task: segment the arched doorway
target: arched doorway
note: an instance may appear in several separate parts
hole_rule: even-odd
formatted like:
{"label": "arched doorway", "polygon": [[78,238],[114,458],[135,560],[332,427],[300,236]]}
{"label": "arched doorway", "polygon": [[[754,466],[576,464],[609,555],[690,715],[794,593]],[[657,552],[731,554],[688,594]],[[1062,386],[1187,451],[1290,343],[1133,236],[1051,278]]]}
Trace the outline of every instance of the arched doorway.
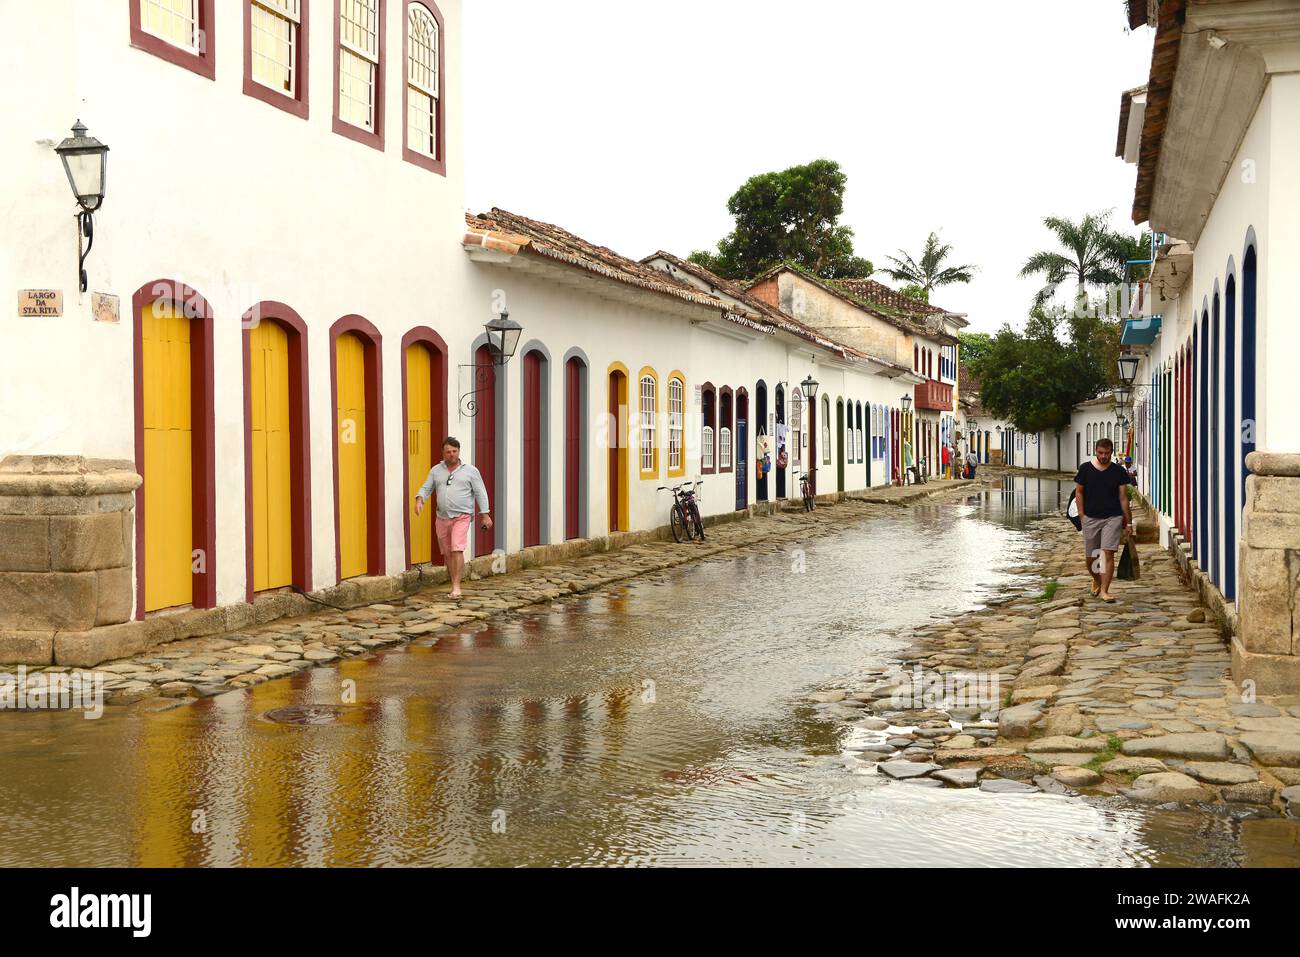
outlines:
{"label": "arched doorway", "polygon": [[1208,443],[1208,459],[1211,467],[1208,479],[1209,526],[1210,534],[1209,542],[1208,573],[1212,582],[1221,588],[1222,582],[1221,530],[1220,525],[1221,506],[1220,483],[1221,469],[1220,390],[1221,322],[1221,306],[1219,294],[1216,290],[1213,296],[1211,326]]}
{"label": "arched doorway", "polygon": [[311,591],[310,447],[307,328],[300,316],[283,302],[261,302],[243,316],[244,415],[245,421],[245,496],[246,600],[252,602],[257,592],[293,585],[303,591]]}
{"label": "arched doorway", "polygon": [[787,499],[787,476],[786,469],[779,467],[779,452],[782,446],[782,440],[784,436],[785,449],[788,462],[791,454],[789,433],[786,427],[785,392],[784,386],[778,383],[774,390],[774,396],[776,431],[776,440],[772,451],[773,457],[773,468],[775,475],[775,496],[777,500]]}
{"label": "arched doorway", "polygon": [[214,607],[216,603],[215,536],[215,419],[213,399],[213,330],[211,308],[203,297],[182,283],[164,279],[143,286],[133,295],[135,427],[136,470],[143,478],[135,502],[136,616],[142,619],[146,612],[181,606]]}
{"label": "arched doorway", "polygon": [[334,400],[334,443],[336,506],[336,570],[339,581],[359,576],[384,574],[384,508],[382,423],[381,338],[377,328],[360,316],[349,316],[337,321],[331,329],[331,375]]}
{"label": "arched doorway", "polygon": [[523,422],[522,466],[523,470],[523,547],[529,547],[542,544],[549,540],[549,468],[550,450],[549,357],[540,345],[531,343],[525,347],[523,355],[523,390],[521,398],[521,415]]}
{"label": "arched doorway", "polygon": [[587,416],[587,376],[588,364],[585,357],[572,350],[565,361],[565,538],[574,539],[587,536],[587,483],[588,455],[586,437],[588,433]]}
{"label": "arched doorway", "polygon": [[[765,440],[772,441],[767,433],[768,403],[767,386],[763,380],[759,380],[756,384],[755,399],[755,426],[756,448],[762,448]],[[756,494],[756,501],[767,501],[769,497],[769,489],[767,476],[758,471],[755,476]]]}
{"label": "arched doorway", "polygon": [[841,492],[845,491],[846,444],[845,439],[845,407],[843,398],[837,398],[836,413],[837,433],[836,437],[838,454],[836,458],[837,464],[837,491]]}
{"label": "arched doorway", "polygon": [[[748,468],[750,457],[748,444],[749,414],[749,399],[747,391],[742,387],[737,390],[735,397],[735,480],[736,510],[743,510],[748,508]],[[783,488],[783,475],[778,470],[778,489]],[[778,390],[778,403],[781,394]]]}
{"label": "arched doorway", "polygon": [[442,564],[443,560],[434,534],[435,504],[427,503],[421,515],[415,515],[414,500],[430,469],[442,459],[441,441],[447,436],[447,346],[440,336],[427,326],[409,331],[402,339],[404,420],[406,432],[403,487],[406,491],[405,528],[408,567],[425,563]]}
{"label": "arched doorway", "polygon": [[609,368],[607,385],[608,445],[608,526],[610,532],[625,531],[629,529],[628,470],[627,419],[628,381],[627,369],[620,364]]}
{"label": "arched doorway", "polygon": [[497,364],[498,351],[485,342],[477,344],[473,352],[473,379],[475,394],[475,414],[473,420],[473,464],[478,468],[489,497],[489,505],[494,521],[493,529],[483,529],[477,513],[473,519],[474,535],[473,544],[474,558],[492,554],[500,543],[506,542],[505,505],[500,480],[503,476],[504,443],[502,434],[505,378]]}

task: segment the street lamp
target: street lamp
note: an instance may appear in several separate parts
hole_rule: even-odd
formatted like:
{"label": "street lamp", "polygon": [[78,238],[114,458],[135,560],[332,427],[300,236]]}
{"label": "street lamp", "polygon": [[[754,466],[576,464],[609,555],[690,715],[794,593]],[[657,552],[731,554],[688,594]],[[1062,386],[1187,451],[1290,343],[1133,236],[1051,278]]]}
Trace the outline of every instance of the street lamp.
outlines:
{"label": "street lamp", "polygon": [[[93,244],[93,214],[101,205],[105,195],[106,177],[107,147],[95,138],[86,135],[87,129],[78,118],[72,129],[73,136],[63,140],[55,149],[61,160],[80,210],[77,214],[78,222],[79,286],[82,293],[89,287],[84,264]],[[82,248],[83,234],[87,241],[86,246]]]}
{"label": "street lamp", "polygon": [[910,413],[913,402],[912,396],[908,394],[905,394],[899,399],[904,413]]}
{"label": "street lamp", "polygon": [[1116,405],[1120,408],[1124,408],[1128,406],[1132,396],[1132,388],[1128,385],[1117,388],[1114,393]]}
{"label": "street lamp", "polygon": [[509,318],[509,313],[504,311],[484,325],[488,338],[489,349],[496,365],[504,366],[515,353],[522,333],[522,326]]}
{"label": "street lamp", "polygon": [[807,400],[811,401],[816,397],[819,386],[819,382],[811,377],[810,373],[801,383],[803,394]]}
{"label": "street lamp", "polygon": [[1139,361],[1138,356],[1131,354],[1124,354],[1119,357],[1118,364],[1120,378],[1123,383],[1131,386],[1136,379]]}
{"label": "street lamp", "polygon": [[510,319],[507,311],[502,311],[484,325],[490,359],[488,364],[481,365],[476,362],[459,367],[472,369],[473,388],[460,396],[459,402],[462,415],[471,418],[475,417],[478,411],[477,394],[495,388],[496,381],[495,369],[504,367],[516,352],[523,330],[520,324]]}

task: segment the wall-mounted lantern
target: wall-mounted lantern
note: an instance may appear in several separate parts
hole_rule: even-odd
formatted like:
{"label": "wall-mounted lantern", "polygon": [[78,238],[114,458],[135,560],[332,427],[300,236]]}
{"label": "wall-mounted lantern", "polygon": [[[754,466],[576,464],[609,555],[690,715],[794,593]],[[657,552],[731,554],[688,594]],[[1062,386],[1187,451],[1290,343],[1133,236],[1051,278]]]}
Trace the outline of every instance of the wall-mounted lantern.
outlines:
{"label": "wall-mounted lantern", "polygon": [[487,337],[487,347],[492,360],[490,365],[469,364],[459,367],[472,369],[474,388],[460,396],[459,403],[462,415],[471,418],[476,416],[478,409],[476,395],[495,385],[496,370],[504,368],[517,350],[523,329],[520,324],[509,318],[509,312],[503,311],[484,325]]}
{"label": "wall-mounted lantern", "polygon": [[1126,385],[1132,385],[1136,378],[1139,362],[1139,357],[1132,354],[1124,354],[1119,357],[1118,362],[1119,373],[1121,381]]}
{"label": "wall-mounted lantern", "polygon": [[[106,189],[106,168],[108,147],[93,137],[87,135],[87,129],[78,118],[72,129],[73,136],[63,140],[55,149],[61,159],[71,187],[80,207],[78,214],[79,289],[84,293],[89,287],[84,263],[93,245],[93,214],[102,204]],[[87,244],[82,246],[83,235]]]}

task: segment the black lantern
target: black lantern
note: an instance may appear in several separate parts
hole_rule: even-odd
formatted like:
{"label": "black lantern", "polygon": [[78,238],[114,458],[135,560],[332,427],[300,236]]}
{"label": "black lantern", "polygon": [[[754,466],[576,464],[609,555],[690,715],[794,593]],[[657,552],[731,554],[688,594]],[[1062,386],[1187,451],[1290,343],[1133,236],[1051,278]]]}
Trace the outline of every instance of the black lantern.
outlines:
{"label": "black lantern", "polygon": [[1138,368],[1139,360],[1138,356],[1131,354],[1124,354],[1119,357],[1118,362],[1119,373],[1121,381],[1126,385],[1132,385],[1136,378]]}
{"label": "black lantern", "polygon": [[1126,407],[1130,402],[1132,395],[1132,390],[1127,384],[1116,389],[1114,394],[1116,405],[1121,408]]}
{"label": "black lantern", "polygon": [[[84,263],[93,245],[93,214],[101,205],[106,191],[106,168],[108,147],[93,137],[87,136],[87,129],[78,118],[72,129],[73,136],[62,141],[55,149],[61,159],[69,182],[80,208],[78,215],[79,287],[82,293],[87,290],[88,284]],[[83,234],[87,242],[83,250],[82,243]]]}
{"label": "black lantern", "polygon": [[509,313],[504,311],[484,325],[488,338],[488,344],[495,364],[503,366],[512,358],[518,346],[522,331],[522,326],[509,318]]}
{"label": "black lantern", "polygon": [[816,397],[819,386],[819,382],[811,377],[811,373],[802,381],[801,385],[804,396],[811,401]]}
{"label": "black lantern", "polygon": [[912,407],[913,399],[910,394],[905,394],[899,399],[904,413],[910,413]]}

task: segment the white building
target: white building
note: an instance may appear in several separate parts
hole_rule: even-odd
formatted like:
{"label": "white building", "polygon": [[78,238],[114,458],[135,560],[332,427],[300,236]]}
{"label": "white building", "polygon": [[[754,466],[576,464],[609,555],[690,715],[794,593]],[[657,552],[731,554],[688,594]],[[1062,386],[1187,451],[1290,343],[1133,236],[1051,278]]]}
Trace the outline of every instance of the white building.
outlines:
{"label": "white building", "polygon": [[1162,540],[1189,563],[1203,592],[1234,630],[1233,657],[1236,680],[1253,680],[1259,692],[1300,689],[1300,611],[1294,573],[1300,542],[1295,502],[1300,500],[1300,392],[1294,374],[1282,368],[1300,348],[1300,326],[1292,319],[1300,294],[1300,168],[1300,1],[1193,0],[1163,3],[1150,17],[1145,3],[1130,3],[1130,24],[1154,26],[1154,50],[1147,88],[1123,95],[1117,154],[1138,165],[1133,218],[1161,235],[1142,315],[1127,321],[1123,341],[1139,360],[1135,390],[1142,488],[1159,510]]}
{"label": "white building", "polygon": [[[335,604],[378,600],[415,589],[439,561],[428,511],[416,518],[412,495],[450,432],[489,479],[495,530],[475,533],[474,554],[519,552],[664,526],[672,498],[661,487],[701,477],[704,513],[717,516],[798,493],[799,475],[820,469],[819,492],[853,491],[893,481],[901,443],[901,393],[947,385],[946,372],[915,374],[912,342],[895,329],[888,356],[861,349],[664,254],[639,264],[546,224],[500,211],[466,219],[463,209],[461,0],[48,0],[11,10],[5,75],[24,77],[1,92],[0,165],[9,193],[0,286],[16,310],[0,314],[0,445],[0,661],[89,665],[172,639],[228,631],[313,607],[307,593]],[[108,176],[80,289],[77,209],[55,147],[78,118],[109,148]],[[516,353],[500,365],[482,325],[503,309],[524,328]],[[921,338],[926,349],[948,346],[952,322]],[[802,383],[821,384],[811,404]],[[771,470],[755,475],[764,450]]]}

